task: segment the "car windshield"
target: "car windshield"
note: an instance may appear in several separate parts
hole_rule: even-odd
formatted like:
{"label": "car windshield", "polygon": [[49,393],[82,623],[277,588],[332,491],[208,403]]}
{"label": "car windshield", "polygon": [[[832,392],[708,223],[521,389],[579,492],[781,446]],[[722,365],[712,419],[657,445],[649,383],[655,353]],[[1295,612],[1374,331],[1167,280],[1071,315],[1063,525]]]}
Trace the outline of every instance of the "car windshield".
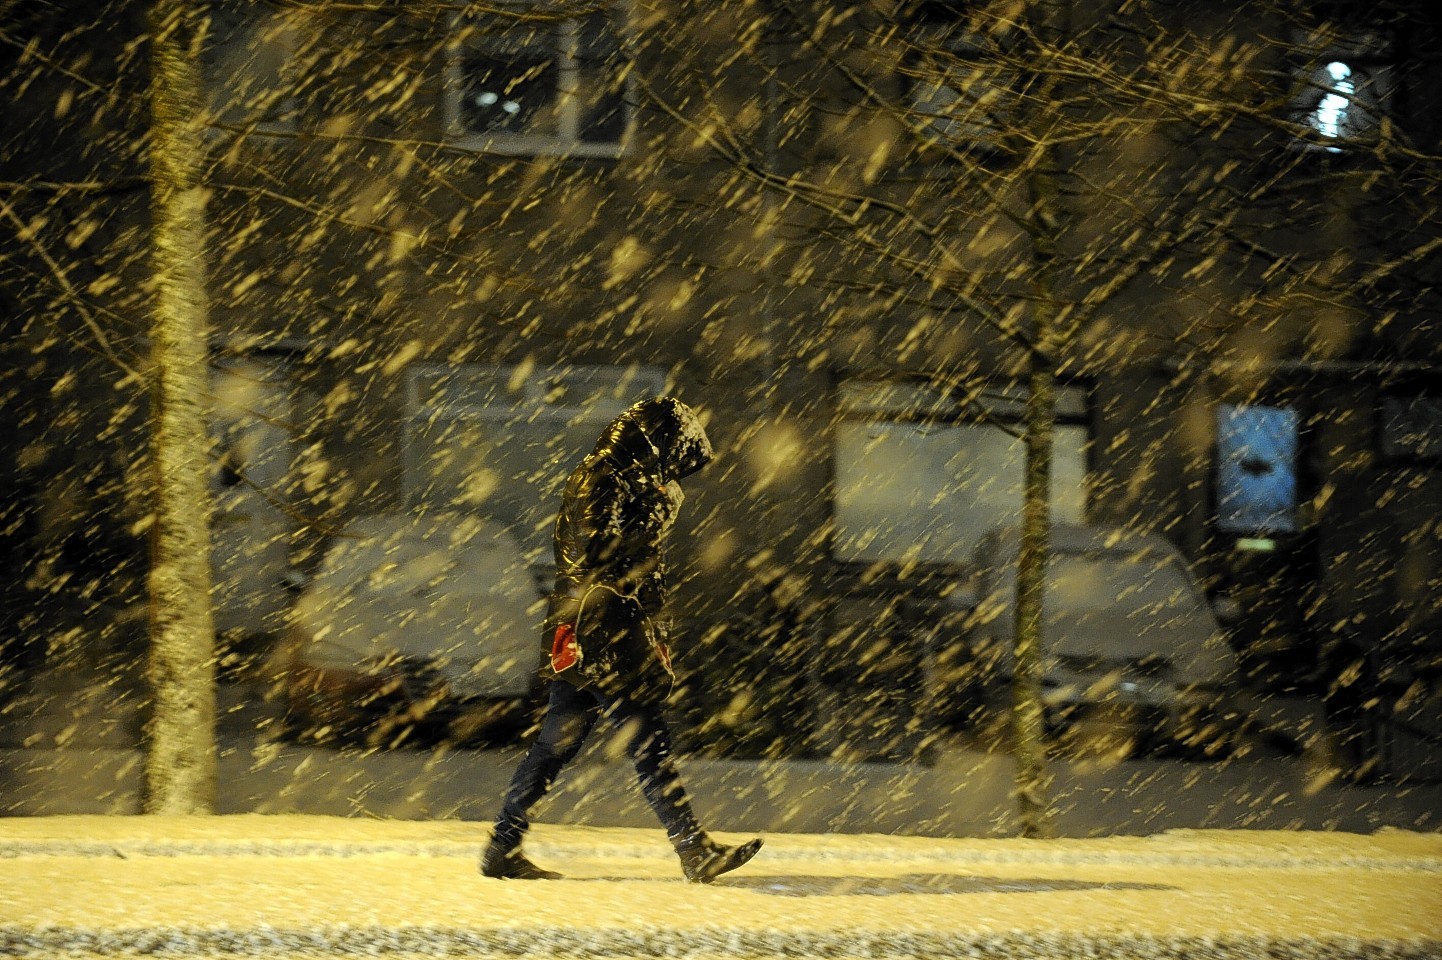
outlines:
{"label": "car windshield", "polygon": [[1062,553],[1055,556],[1048,568],[1047,608],[1052,614],[1118,617],[1123,619],[1139,615],[1153,615],[1182,606],[1189,607],[1193,592],[1186,574],[1174,557],[1142,552],[1091,551],[1082,553]]}
{"label": "car windshield", "polygon": [[386,538],[339,539],[327,555],[323,570],[323,578],[341,578],[349,587],[404,593],[432,585],[444,577],[456,561],[439,545],[430,547],[417,537],[392,537]]}

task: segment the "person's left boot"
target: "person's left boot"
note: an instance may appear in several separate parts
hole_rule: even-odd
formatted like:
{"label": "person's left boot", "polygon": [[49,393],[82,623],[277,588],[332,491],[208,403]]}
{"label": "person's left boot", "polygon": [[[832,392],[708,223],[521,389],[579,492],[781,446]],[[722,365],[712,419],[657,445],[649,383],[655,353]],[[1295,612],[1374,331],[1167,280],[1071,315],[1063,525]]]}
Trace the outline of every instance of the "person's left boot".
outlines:
{"label": "person's left boot", "polygon": [[699,883],[709,883],[723,874],[735,870],[753,858],[764,843],[759,837],[733,847],[719,844],[703,834],[698,837],[677,842],[675,847],[684,873],[688,881]]}
{"label": "person's left boot", "polygon": [[541,868],[533,863],[521,853],[519,847],[507,848],[492,842],[487,848],[481,860],[480,871],[486,877],[502,879],[549,880],[562,879],[561,874]]}

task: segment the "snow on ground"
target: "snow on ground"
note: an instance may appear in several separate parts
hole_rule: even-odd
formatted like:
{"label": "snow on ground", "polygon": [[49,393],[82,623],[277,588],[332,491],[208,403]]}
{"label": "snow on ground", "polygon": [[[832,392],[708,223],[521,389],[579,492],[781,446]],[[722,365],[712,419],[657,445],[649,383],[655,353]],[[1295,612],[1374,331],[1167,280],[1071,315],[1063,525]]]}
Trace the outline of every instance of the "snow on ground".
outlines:
{"label": "snow on ground", "polygon": [[487,828],[474,822],[251,815],[196,818],[78,816],[0,819],[0,954],[35,957],[147,952],[181,956],[412,954],[642,956],[1406,957],[1442,957],[1442,835],[1389,830],[1372,835],[1243,831],[1178,831],[1147,837],[1043,841],[774,834],[753,864],[709,887],[686,884],[659,830],[538,825],[527,847],[535,860],[565,873],[567,880],[539,884],[481,879],[475,865]]}

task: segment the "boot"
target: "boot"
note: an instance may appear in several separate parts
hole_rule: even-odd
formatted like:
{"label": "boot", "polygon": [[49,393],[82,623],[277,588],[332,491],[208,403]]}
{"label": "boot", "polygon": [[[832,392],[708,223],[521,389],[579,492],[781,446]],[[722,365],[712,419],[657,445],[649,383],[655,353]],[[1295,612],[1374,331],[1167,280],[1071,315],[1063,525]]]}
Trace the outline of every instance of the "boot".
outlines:
{"label": "boot", "polygon": [[717,877],[740,867],[753,858],[762,846],[763,840],[756,838],[734,847],[719,844],[703,834],[698,837],[678,842],[676,848],[683,871],[688,881],[698,883],[710,883]]}
{"label": "boot", "polygon": [[538,867],[524,856],[518,847],[508,848],[493,841],[486,849],[481,862],[480,871],[486,877],[502,879],[547,880],[561,879],[561,874]]}

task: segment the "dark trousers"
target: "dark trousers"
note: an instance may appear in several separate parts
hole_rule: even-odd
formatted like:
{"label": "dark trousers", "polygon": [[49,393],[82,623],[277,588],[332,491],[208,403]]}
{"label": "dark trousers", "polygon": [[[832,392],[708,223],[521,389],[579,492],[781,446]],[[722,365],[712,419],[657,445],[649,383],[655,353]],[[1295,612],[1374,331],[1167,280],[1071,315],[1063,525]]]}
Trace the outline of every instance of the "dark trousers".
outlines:
{"label": "dark trousers", "polygon": [[565,764],[575,757],[595,723],[604,716],[630,730],[629,752],[638,774],[643,792],[673,843],[696,839],[702,834],[674,762],[670,736],[658,707],[622,698],[610,698],[592,688],[581,689],[563,680],[552,680],[548,706],[538,735],[512,777],[493,835],[495,843],[507,850],[517,847],[529,825],[528,811],[546,793]]}

